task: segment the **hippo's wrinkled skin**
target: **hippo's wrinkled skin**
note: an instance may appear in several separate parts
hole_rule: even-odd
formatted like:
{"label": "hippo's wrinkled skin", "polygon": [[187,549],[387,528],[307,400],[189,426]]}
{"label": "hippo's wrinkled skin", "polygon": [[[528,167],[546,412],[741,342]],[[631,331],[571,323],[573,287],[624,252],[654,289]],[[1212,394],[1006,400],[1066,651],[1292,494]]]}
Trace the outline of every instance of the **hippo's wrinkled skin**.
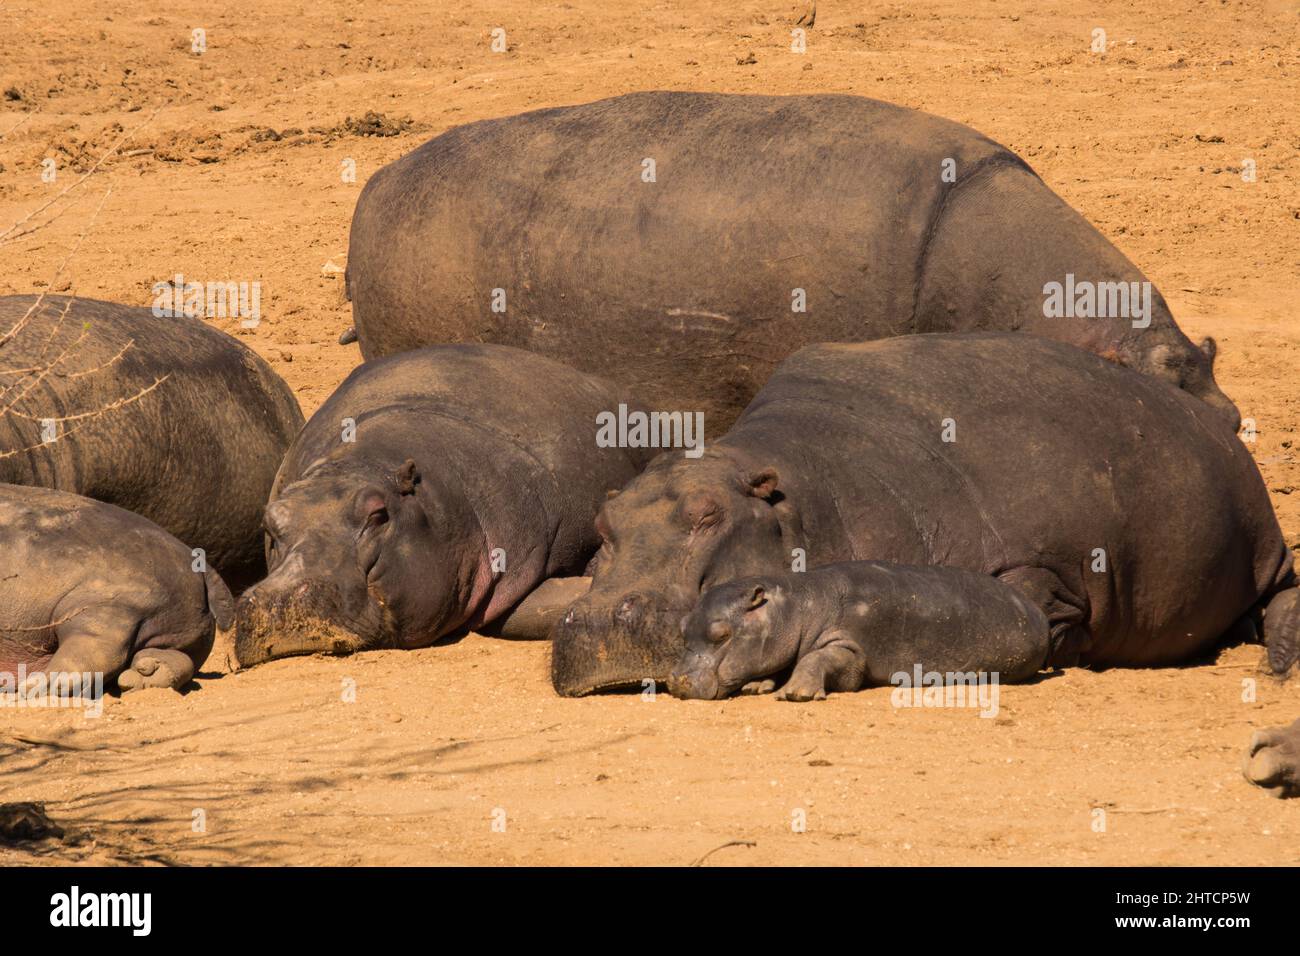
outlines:
{"label": "hippo's wrinkled skin", "polygon": [[581,574],[598,544],[592,519],[606,495],[636,476],[649,455],[644,450],[596,447],[596,415],[631,401],[607,383],[536,355],[502,346],[441,346],[408,352],[357,367],[307,424],[288,453],[266,508],[270,574],[241,598],[237,611],[236,656],[245,665],[288,655],[386,647],[421,648],[454,631],[487,625],[507,612],[549,577]]}
{"label": "hippo's wrinkled skin", "polygon": [[[28,675],[64,675],[101,674],[105,687],[115,680],[123,691],[143,687],[183,687],[205,660],[212,646],[216,627],[231,626],[234,601],[215,570],[195,571],[191,549],[150,521],[114,506],[60,491],[0,484],[0,674],[9,675],[4,683],[13,690],[22,664]],[[60,689],[65,691],[76,686],[65,682]]]}
{"label": "hippo's wrinkled skin", "polygon": [[[1020,590],[989,576],[945,567],[920,568],[866,561],[830,564],[809,571],[747,577],[708,590],[682,626],[686,650],[668,678],[669,691],[678,698],[719,699],[735,693],[767,693],[775,690],[778,699],[796,701],[822,700],[829,693],[888,683],[898,673],[912,674],[917,665],[924,671],[996,674],[999,682],[1009,683],[1030,678],[1046,664],[1050,648],[1049,625],[1043,613]],[[790,674],[780,689],[772,678],[785,672]]]}
{"label": "hippo's wrinkled skin", "polygon": [[1215,645],[1239,620],[1273,602],[1262,623],[1271,665],[1284,673],[1300,653],[1292,563],[1254,461],[1221,417],[1198,399],[1063,343],[1001,332],[903,337],[864,344],[812,346],[787,359],[731,430],[695,460],[667,452],[603,508],[596,522],[603,538],[589,593],[571,607],[553,634],[552,678],[562,695],[665,677],[683,652],[678,625],[707,588],[742,576],[785,572],[805,555],[809,567],[850,559],[947,566],[988,574],[1020,587],[1052,624],[1052,664],[1157,665],[1183,661]]}
{"label": "hippo's wrinkled skin", "polygon": [[[237,340],[195,318],[154,316],[151,310],[92,300],[47,296],[25,325],[22,319],[36,303],[36,296],[0,296],[0,335],[21,324],[21,331],[0,347],[0,410],[13,402],[11,414],[0,414],[0,452],[30,449],[0,457],[0,482],[55,488],[114,504],[146,517],[192,547],[204,549],[207,561],[237,590],[263,575],[261,513],[275,473],[303,418],[290,389],[265,362]],[[55,441],[43,441],[41,420],[64,418]],[[63,353],[50,374],[5,372],[25,368],[39,369]],[[163,379],[135,402],[123,403]],[[103,414],[77,417],[103,409]]]}
{"label": "hippo's wrinkled skin", "polygon": [[878,101],[846,95],[767,96],[680,92],[641,92],[576,106],[548,109],[452,128],[375,174],[366,185],[353,216],[346,278],[361,350],[366,360],[433,343],[483,341],[523,347],[632,387],[655,409],[703,410],[709,436],[723,434],[782,359],[806,344],[871,340],[910,333],[986,330],[1022,331],[1070,342],[1196,394],[1223,411],[1235,429],[1239,416],[1213,379],[1214,343],[1195,345],[1179,330],[1159,292],[1152,290],[1149,326],[1135,329],[1133,318],[1049,318],[1043,313],[1047,283],[1145,282],[1143,274],[1014,154],[966,126]]}

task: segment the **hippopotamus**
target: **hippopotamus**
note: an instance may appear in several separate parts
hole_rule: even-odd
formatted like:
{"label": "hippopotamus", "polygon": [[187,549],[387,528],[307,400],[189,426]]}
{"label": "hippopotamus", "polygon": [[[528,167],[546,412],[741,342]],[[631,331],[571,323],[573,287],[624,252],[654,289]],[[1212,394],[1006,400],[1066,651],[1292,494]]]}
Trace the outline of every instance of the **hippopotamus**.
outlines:
{"label": "hippopotamus", "polygon": [[572,695],[668,675],[685,647],[678,625],[710,587],[735,579],[859,559],[950,567],[992,576],[1019,589],[1045,613],[1051,629],[1048,665],[1139,666],[1183,662],[1215,646],[1228,631],[1245,636],[1259,621],[1274,671],[1285,672],[1300,653],[1294,566],[1254,461],[1220,414],[1195,397],[1070,345],[1034,336],[988,332],[908,336],[866,343],[810,345],[785,361],[727,434],[696,457],[665,451],[599,513],[595,524],[604,542],[591,566],[591,590],[571,607],[553,632],[552,677],[557,692]]}
{"label": "hippopotamus", "polygon": [[[242,595],[237,608],[236,656],[241,666],[297,654],[427,646],[446,634],[487,626],[513,609],[546,579],[581,574],[599,543],[592,522],[605,496],[633,479],[653,453],[651,449],[598,445],[597,418],[622,404],[641,410],[635,399],[606,382],[540,356],[504,346],[431,346],[367,363],[355,369],[308,422],[285,456],[265,509],[269,575]],[[561,604],[549,594],[553,623],[574,594]]]}
{"label": "hippopotamus", "polygon": [[[88,697],[114,682],[124,691],[145,687],[183,688],[208,656],[217,629],[232,626],[233,598],[216,570],[195,559],[191,548],[146,518],[122,508],[58,490],[0,484],[0,690],[22,690]],[[99,685],[86,678],[98,674]]]}
{"label": "hippopotamus", "polygon": [[265,361],[232,337],[198,319],[180,315],[159,318],[149,309],[101,301],[49,296],[0,296],[0,482],[60,489],[116,505],[146,517],[192,547],[200,548],[229,585],[239,589],[264,575],[261,512],[276,471],[304,418],[291,391]]}
{"label": "hippopotamus", "polygon": [[1300,718],[1287,727],[1270,728],[1258,731],[1252,736],[1243,767],[1246,778],[1252,783],[1263,788],[1273,796],[1283,798],[1300,797]]}
{"label": "hippopotamus", "polygon": [[437,342],[489,342],[523,347],[632,387],[655,409],[702,410],[710,438],[725,432],[781,360],[804,345],[943,331],[1022,331],[1075,344],[1192,393],[1223,412],[1235,429],[1240,415],[1214,382],[1214,340],[1194,344],[1179,330],[1164,299],[1134,264],[1049,188],[1019,156],[966,126],[899,106],[853,95],[741,95],[687,92],[639,92],[581,105],[541,110],[454,127],[372,175],[359,198],[351,228],[346,283],[356,325],[341,341],[357,340],[366,360]]}
{"label": "hippopotamus", "polygon": [[[681,625],[686,649],[667,680],[670,692],[678,698],[719,699],[737,692],[759,694],[775,691],[779,700],[806,701],[824,700],[830,691],[855,691],[864,686],[893,683],[897,674],[911,675],[915,667],[945,673],[986,673],[1007,684],[1037,675],[1048,659],[1050,629],[1043,611],[1020,590],[991,576],[944,566],[912,567],[876,561],[851,561],[825,565],[812,570],[745,577],[710,588]],[[778,691],[773,676],[784,672],[790,675]]]}

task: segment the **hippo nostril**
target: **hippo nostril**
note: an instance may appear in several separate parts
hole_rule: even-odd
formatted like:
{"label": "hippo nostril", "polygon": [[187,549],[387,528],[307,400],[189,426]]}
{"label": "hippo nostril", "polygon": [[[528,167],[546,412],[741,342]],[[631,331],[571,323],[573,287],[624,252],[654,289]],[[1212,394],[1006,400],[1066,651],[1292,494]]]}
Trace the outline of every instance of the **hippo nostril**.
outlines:
{"label": "hippo nostril", "polygon": [[640,594],[630,594],[625,596],[615,611],[615,618],[624,623],[633,623],[638,620],[643,612],[644,600]]}

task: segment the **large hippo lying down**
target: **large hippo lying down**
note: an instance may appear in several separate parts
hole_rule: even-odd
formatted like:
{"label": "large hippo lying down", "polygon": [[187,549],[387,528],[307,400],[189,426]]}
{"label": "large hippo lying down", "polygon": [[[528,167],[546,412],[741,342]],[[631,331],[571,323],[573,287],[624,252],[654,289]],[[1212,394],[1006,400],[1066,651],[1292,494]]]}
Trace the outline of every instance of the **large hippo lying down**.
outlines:
{"label": "large hippo lying down", "polygon": [[1127,258],[1046,186],[1021,158],[966,126],[875,100],[845,95],[766,96],[679,92],[645,92],[455,127],[373,175],[358,202],[351,231],[347,279],[361,351],[367,360],[431,343],[481,341],[521,346],[635,388],[656,409],[702,410],[710,436],[723,433],[784,357],[806,344],[869,340],[921,331],[1021,330],[1071,343],[1190,391],[1223,411],[1235,428],[1239,415],[1213,379],[1214,343],[1192,344],[1178,328],[1164,300]]}
{"label": "large hippo lying down", "polygon": [[108,502],[144,516],[192,547],[200,548],[232,587],[243,587],[263,574],[261,512],[278,465],[304,419],[290,390],[267,363],[235,339],[193,317],[155,317],[149,309],[68,297],[0,296],[0,390],[0,430],[0,482],[56,488]]}
{"label": "large hippo lying down", "polygon": [[426,646],[445,634],[494,622],[549,577],[581,574],[598,544],[592,519],[608,493],[622,487],[642,469],[648,453],[637,449],[596,447],[596,416],[630,401],[610,384],[539,356],[503,346],[442,346],[418,350],[359,366],[310,420],[289,450],[266,508],[270,576],[243,595],[237,609],[236,657],[243,665],[296,654]]}
{"label": "large hippo lying down", "polygon": [[[696,459],[665,452],[602,510],[596,522],[603,539],[590,592],[572,606],[554,632],[553,683],[563,695],[667,676],[684,652],[679,625],[706,589],[741,577],[783,573],[804,557],[810,567],[853,559],[944,566],[985,574],[1019,590],[1044,612],[1051,630],[1046,665],[1160,665],[1184,660],[1212,648],[1229,629],[1248,633],[1259,610],[1271,667],[1285,673],[1300,653],[1300,619],[1294,570],[1255,463],[1220,415],[1189,395],[1062,343],[1017,334],[976,333],[903,337],[866,344],[809,346],[784,363],[726,436]],[[930,599],[950,600],[940,587]]]}
{"label": "large hippo lying down", "polygon": [[13,690],[25,669],[28,687],[89,696],[94,690],[81,676],[99,674],[106,685],[116,680],[123,691],[148,686],[179,688],[187,683],[211,650],[216,627],[231,626],[234,601],[215,570],[195,571],[191,549],[150,521],[114,506],[60,491],[0,484],[0,689]]}

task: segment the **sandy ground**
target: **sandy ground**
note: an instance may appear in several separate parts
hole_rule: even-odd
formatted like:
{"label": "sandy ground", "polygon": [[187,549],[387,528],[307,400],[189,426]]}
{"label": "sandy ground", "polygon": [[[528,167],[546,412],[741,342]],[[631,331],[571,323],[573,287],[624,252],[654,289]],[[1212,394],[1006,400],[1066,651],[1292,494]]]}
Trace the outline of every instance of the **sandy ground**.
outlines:
{"label": "sandy ground", "polygon": [[[1292,547],[1300,547],[1300,373],[1300,110],[1300,3],[1283,0],[1117,3],[946,0],[870,5],[823,2],[803,55],[790,52],[790,30],[801,8],[786,2],[534,2],[168,4],[0,0],[0,136],[0,176],[0,230],[79,181],[125,132],[120,150],[49,210],[63,216],[0,252],[0,294],[43,289],[83,230],[86,238],[54,289],[145,305],[153,283],[173,277],[263,282],[263,324],[251,331],[221,322],[275,364],[310,414],[360,358],[334,341],[351,320],[341,287],[351,209],[368,175],[438,132],[465,121],[649,88],[766,92],[842,91],[878,97],[966,122],[1013,148],[1149,274],[1189,334],[1219,338],[1219,381],[1259,430],[1254,452]],[[39,800],[79,838],[31,852],[0,848],[0,862],[559,863],[850,864],[1101,863],[1247,864],[1300,862],[1300,802],[1272,801],[1242,780],[1239,761],[1252,729],[1300,716],[1300,680],[1281,685],[1259,673],[1259,648],[1239,647],[1202,666],[1134,672],[1072,672],[1002,691],[998,717],[982,720],[974,710],[897,710],[879,689],[805,706],[751,698],[715,704],[618,694],[574,701],[555,698],[547,682],[547,646],[471,637],[421,652],[287,660],[228,676],[210,674],[187,696],[152,691],[107,701],[101,718],[70,711],[0,710],[0,800]],[[347,121],[381,112],[388,137]],[[506,29],[508,52],[490,50],[493,27]],[[1096,27],[1107,32],[1106,54],[1088,51]],[[57,182],[41,182],[42,159],[56,160]],[[206,30],[206,53],[191,52],[193,28]],[[1242,180],[1244,159],[1256,161],[1257,181]]]}

